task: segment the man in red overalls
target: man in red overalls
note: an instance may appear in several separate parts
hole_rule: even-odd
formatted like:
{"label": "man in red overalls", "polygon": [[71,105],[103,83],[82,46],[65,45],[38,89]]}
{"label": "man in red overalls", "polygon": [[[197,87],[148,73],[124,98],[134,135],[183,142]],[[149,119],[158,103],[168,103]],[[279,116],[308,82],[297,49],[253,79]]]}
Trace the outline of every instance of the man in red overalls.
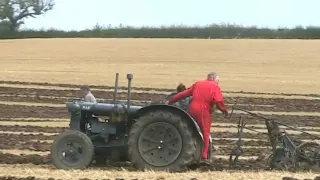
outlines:
{"label": "man in red overalls", "polygon": [[201,80],[195,83],[189,88],[171,97],[166,103],[171,104],[176,102],[187,97],[192,96],[192,100],[189,105],[188,112],[197,122],[203,134],[203,147],[202,156],[203,160],[201,161],[206,161],[208,152],[211,121],[212,108],[215,103],[218,108],[227,118],[228,112],[224,104],[224,101],[222,93],[217,81],[218,79],[216,73],[209,73],[206,80]]}

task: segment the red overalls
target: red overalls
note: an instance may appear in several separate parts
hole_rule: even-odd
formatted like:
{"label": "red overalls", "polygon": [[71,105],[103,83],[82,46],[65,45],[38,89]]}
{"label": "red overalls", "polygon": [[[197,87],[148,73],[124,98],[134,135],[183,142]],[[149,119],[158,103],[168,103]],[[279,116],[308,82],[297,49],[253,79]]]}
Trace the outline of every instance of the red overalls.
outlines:
{"label": "red overalls", "polygon": [[220,111],[226,111],[226,108],[224,104],[223,96],[221,90],[219,86],[215,81],[207,80],[200,80],[194,84],[189,88],[171,97],[168,102],[170,104],[174,103],[189,96],[192,96],[192,100],[188,108],[188,112],[197,122],[203,134],[203,141],[204,141],[203,145],[202,158],[207,159],[210,132],[211,122],[212,107],[215,103]]}

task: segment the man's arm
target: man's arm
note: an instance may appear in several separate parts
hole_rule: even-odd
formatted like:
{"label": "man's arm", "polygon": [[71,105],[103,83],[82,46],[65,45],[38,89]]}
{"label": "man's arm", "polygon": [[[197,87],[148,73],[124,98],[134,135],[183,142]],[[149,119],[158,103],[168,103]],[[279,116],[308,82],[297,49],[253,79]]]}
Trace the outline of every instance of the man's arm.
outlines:
{"label": "man's arm", "polygon": [[227,111],[226,107],[223,101],[221,102],[217,102],[216,105],[218,109],[222,112],[223,112]]}
{"label": "man's arm", "polygon": [[169,94],[165,99],[167,99],[167,100],[172,96],[176,94],[177,94],[177,92],[173,92]]}
{"label": "man's arm", "polygon": [[227,109],[224,103],[224,99],[220,88],[218,85],[216,88],[216,92],[214,94],[213,100],[214,100],[217,107],[221,112],[227,112]]}
{"label": "man's arm", "polygon": [[189,88],[183,91],[178,93],[168,99],[170,100],[166,101],[169,103],[167,104],[172,104],[176,102],[192,95],[194,85]]}

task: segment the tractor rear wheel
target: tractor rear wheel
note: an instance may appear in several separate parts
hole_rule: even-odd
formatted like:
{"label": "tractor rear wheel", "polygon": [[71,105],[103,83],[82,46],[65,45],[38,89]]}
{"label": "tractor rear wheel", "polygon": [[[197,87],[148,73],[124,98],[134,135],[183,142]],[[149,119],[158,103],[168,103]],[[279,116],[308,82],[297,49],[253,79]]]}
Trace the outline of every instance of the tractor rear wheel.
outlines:
{"label": "tractor rear wheel", "polygon": [[129,149],[128,149],[130,161],[139,169],[165,170],[172,171],[179,171],[186,170],[191,163],[195,161],[196,145],[196,140],[194,136],[193,128],[189,126],[186,119],[184,119],[178,115],[165,111],[157,111],[155,112],[151,112],[140,117],[133,125],[130,131],[129,140]]}
{"label": "tractor rear wheel", "polygon": [[94,147],[90,138],[85,134],[79,131],[69,130],[57,136],[54,141],[51,148],[52,161],[55,167],[59,169],[84,169],[89,166],[93,158],[94,152]]}

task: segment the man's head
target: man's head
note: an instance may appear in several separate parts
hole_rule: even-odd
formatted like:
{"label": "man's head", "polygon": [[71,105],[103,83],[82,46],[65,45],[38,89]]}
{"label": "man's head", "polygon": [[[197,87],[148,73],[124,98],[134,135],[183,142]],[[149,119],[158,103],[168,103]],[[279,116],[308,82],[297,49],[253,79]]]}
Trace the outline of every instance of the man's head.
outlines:
{"label": "man's head", "polygon": [[186,86],[184,84],[180,83],[177,87],[176,91],[177,89],[177,92],[181,92],[185,90],[186,90]]}
{"label": "man's head", "polygon": [[215,81],[218,83],[219,82],[219,78],[217,74],[218,73],[212,72],[208,74],[207,77],[208,80]]}
{"label": "man's head", "polygon": [[90,89],[88,85],[82,85],[80,88],[80,92],[82,96],[86,96],[88,93],[89,91],[90,93]]}

